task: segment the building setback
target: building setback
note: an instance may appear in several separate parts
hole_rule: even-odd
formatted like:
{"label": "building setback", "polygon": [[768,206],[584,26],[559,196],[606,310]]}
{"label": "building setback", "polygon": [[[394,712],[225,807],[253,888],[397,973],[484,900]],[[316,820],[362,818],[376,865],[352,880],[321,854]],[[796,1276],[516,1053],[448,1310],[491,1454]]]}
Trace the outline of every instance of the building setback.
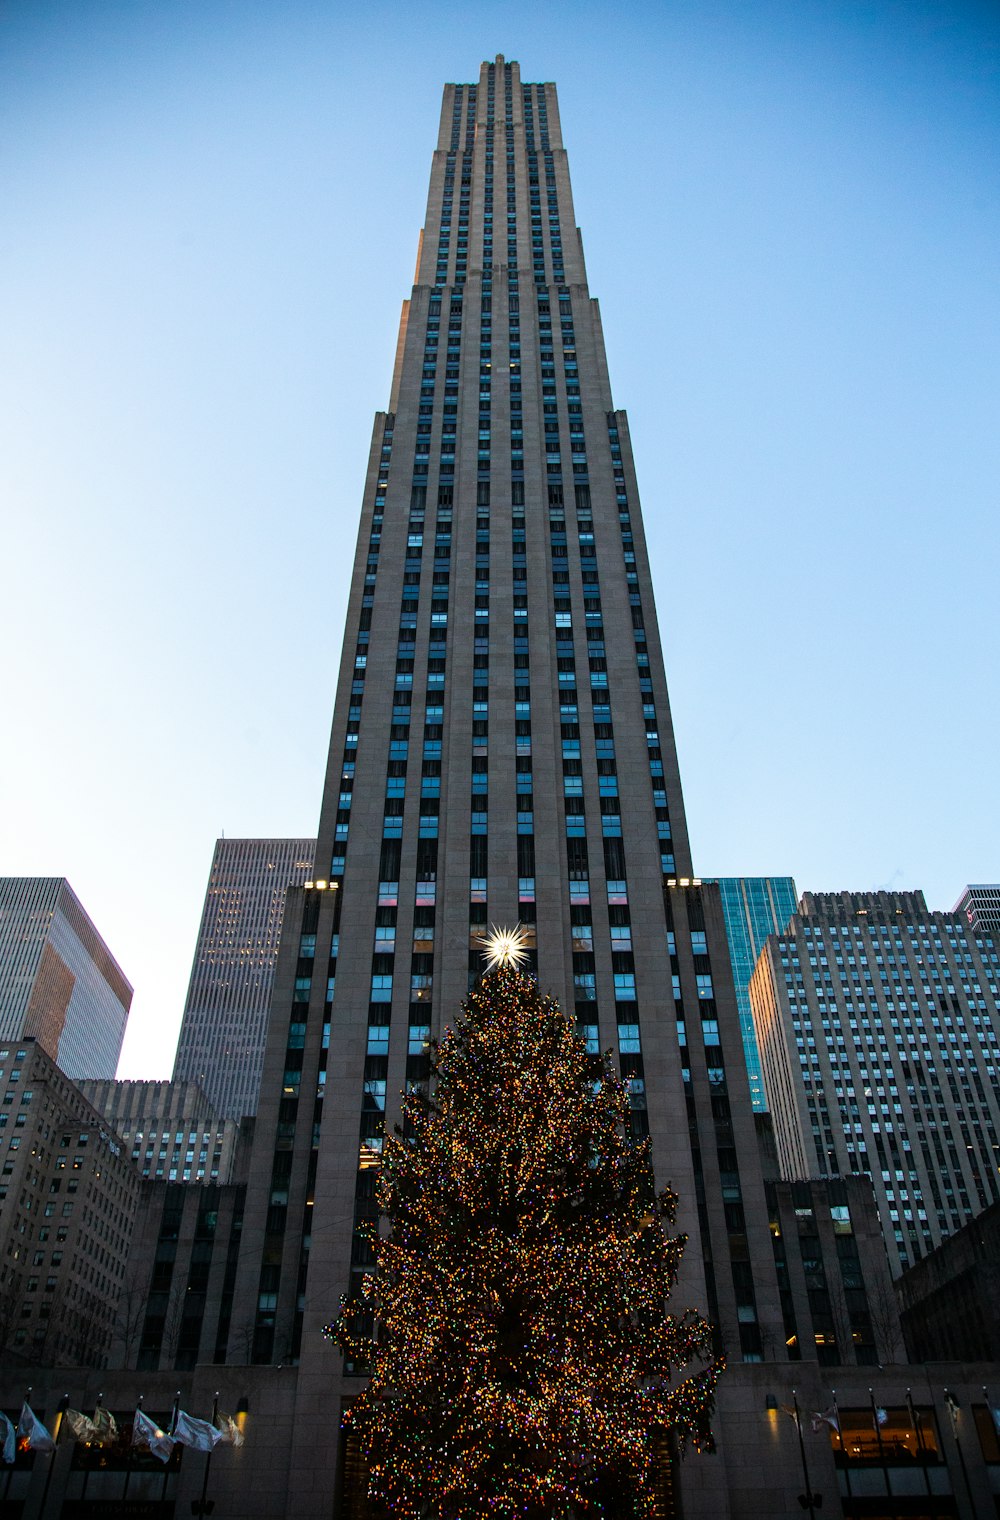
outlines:
{"label": "building setback", "polygon": [[288,886],[302,883],[312,874],[315,839],[222,839],[216,843],[178,1044],[173,1075],[175,1082],[195,1082],[203,1088],[215,1113],[234,1120],[256,1112],[270,996]]}
{"label": "building setback", "polygon": [[73,1080],[114,1077],[134,991],[65,878],[0,877],[0,1039],[36,1038]]}
{"label": "building setback", "polygon": [[233,1119],[222,1119],[213,1109],[203,1090],[194,1082],[124,1080],[79,1083],[80,1091],[102,1114],[123,1142],[123,1149],[144,1179],[191,1183],[227,1183],[230,1179],[241,1126]]}
{"label": "building setback", "polygon": [[765,1084],[783,1175],[794,1179],[819,1174],[867,1173],[872,1178],[894,1276],[916,1261],[1000,1197],[1000,959],[991,936],[977,933],[962,916],[928,911],[922,892],[804,894],[801,909],[782,934],[769,937],[751,981],[751,998]]}
{"label": "building setback", "polygon": [[974,884],[966,887],[953,910],[955,914],[964,917],[971,929],[978,935],[987,934],[993,938],[995,944],[1000,944],[1000,884]]}
{"label": "building setback", "polygon": [[102,1117],[54,1063],[38,1041],[0,1045],[0,1346],[6,1355],[43,1365],[106,1367],[116,1329],[120,1295],[140,1185],[138,1176]]}
{"label": "building setback", "polygon": [[766,1110],[766,1099],[754,1029],[749,987],[755,965],[768,935],[782,930],[797,909],[797,895],[794,880],[790,877],[739,877],[718,879],[734,981],[747,1071],[754,1111]]}

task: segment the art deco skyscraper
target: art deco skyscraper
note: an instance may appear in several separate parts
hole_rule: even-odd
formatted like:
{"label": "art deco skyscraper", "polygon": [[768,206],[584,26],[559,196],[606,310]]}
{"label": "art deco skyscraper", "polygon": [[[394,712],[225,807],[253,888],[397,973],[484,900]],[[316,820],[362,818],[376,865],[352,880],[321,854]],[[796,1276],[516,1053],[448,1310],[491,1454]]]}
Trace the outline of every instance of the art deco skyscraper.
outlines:
{"label": "art deco skyscraper", "polygon": [[[680,1226],[692,1235],[679,1294],[710,1312],[736,1358],[761,1359],[763,1323],[781,1324],[719,889],[694,881],[627,420],[612,402],[598,304],[590,297],[553,84],[522,84],[516,62],[483,64],[477,85],[446,85],[414,288],[403,310],[389,409],[376,417],[351,589],[313,883],[289,892],[264,1068],[235,1323],[255,1317],[257,1361],[302,1361],[296,1433],[306,1473],[309,1444],[327,1440],[331,1398],[350,1396],[360,1384],[320,1332],[370,1259],[357,1228],[374,1215],[374,1175],[401,1088],[427,1077],[426,1040],[452,1018],[483,963],[478,937],[489,924],[529,926],[540,988],[556,995],[594,1049],[613,1047],[631,1084],[635,1132],[652,1132],[658,1176],[681,1193]],[[324,1406],[308,1402],[313,1373],[323,1382]],[[317,1501],[305,1476],[296,1514]]]}
{"label": "art deco skyscraper", "polygon": [[215,1114],[227,1120],[255,1114],[267,1028],[267,1019],[287,888],[304,882],[312,874],[315,840],[294,839],[221,839],[216,842],[172,1076],[175,1082],[195,1082],[203,1089]]}

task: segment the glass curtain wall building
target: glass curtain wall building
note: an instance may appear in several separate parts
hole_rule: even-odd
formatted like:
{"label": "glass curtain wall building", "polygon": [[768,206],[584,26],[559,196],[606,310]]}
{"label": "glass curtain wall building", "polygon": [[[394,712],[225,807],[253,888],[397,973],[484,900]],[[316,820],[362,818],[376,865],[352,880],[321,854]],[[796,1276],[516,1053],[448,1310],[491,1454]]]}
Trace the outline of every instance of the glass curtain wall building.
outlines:
{"label": "glass curtain wall building", "polygon": [[65,1074],[75,1080],[114,1077],[134,991],[66,878],[0,877],[0,1039],[36,1038]]}
{"label": "glass curtain wall building", "polygon": [[[326,1441],[331,1398],[349,1398],[361,1384],[321,1331],[371,1262],[361,1230],[376,1212],[374,1189],[384,1136],[404,1087],[428,1079],[427,1041],[452,1019],[483,965],[480,936],[490,924],[528,927],[539,987],[554,994],[594,1050],[612,1047],[630,1084],[634,1133],[652,1133],[657,1174],[680,1193],[679,1227],[690,1234],[677,1301],[705,1308],[734,1359],[760,1360],[763,1324],[782,1325],[719,889],[694,879],[627,419],[612,399],[598,305],[589,293],[554,85],[522,83],[516,62],[484,63],[476,83],[446,85],[414,288],[403,313],[388,409],[376,417],[364,493],[313,878],[288,894],[263,1073],[234,1324],[253,1317],[255,1361],[300,1362],[302,1514],[315,1502],[308,1443]],[[305,1395],[316,1377],[325,1390],[322,1410]]]}
{"label": "glass curtain wall building", "polygon": [[749,988],[755,965],[769,935],[781,932],[797,909],[796,882],[790,877],[741,877],[718,879],[739,1012],[740,1027],[754,1111],[765,1111],[767,1104],[754,1028]]}

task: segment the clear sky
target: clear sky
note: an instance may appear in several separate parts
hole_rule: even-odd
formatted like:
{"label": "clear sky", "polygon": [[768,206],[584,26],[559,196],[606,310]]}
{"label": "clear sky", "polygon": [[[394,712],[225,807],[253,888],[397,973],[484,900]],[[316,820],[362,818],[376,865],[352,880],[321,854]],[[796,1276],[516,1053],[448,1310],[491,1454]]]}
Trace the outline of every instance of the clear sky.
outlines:
{"label": "clear sky", "polygon": [[556,79],[592,293],[601,299],[616,403],[630,412],[697,869],[703,874],[794,874],[801,890],[923,886],[933,907],[951,907],[965,882],[1000,879],[997,795],[998,499],[1000,492],[1000,11],[993,5],[877,0],[663,0],[659,3],[349,4],[334,0],[6,0],[0,7],[0,730],[0,874],[66,874],[137,989],[121,1075],[168,1075],[215,837],[315,833],[349,574],[373,413],[387,403],[400,300],[409,293],[444,80],[475,80],[481,58],[517,57],[527,80]]}

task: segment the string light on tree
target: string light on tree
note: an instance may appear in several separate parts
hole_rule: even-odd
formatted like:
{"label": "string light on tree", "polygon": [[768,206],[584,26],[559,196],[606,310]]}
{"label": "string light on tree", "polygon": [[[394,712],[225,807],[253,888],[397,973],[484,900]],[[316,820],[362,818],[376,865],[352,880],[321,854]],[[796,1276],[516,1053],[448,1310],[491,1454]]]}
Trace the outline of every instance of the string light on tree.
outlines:
{"label": "string light on tree", "polygon": [[609,1056],[590,1055],[554,1002],[517,970],[508,950],[495,971],[485,973],[435,1053],[433,1093],[408,1092],[402,1108],[407,1129],[386,1140],[377,1197],[392,1233],[366,1232],[376,1262],[361,1298],[344,1301],[337,1321],[326,1328],[356,1371],[370,1370],[372,1379],[344,1416],[368,1459],[371,1498],[402,1519],[516,1516],[539,1520],[620,1513],[624,1494],[635,1516],[655,1514],[654,1473],[673,1441],[708,1446],[714,1387],[722,1364],[711,1359],[709,1326],[691,1309],[674,1316],[666,1308],[686,1239],[669,1234],[677,1200],[654,1186],[649,1140],[632,1138],[628,1093]]}

